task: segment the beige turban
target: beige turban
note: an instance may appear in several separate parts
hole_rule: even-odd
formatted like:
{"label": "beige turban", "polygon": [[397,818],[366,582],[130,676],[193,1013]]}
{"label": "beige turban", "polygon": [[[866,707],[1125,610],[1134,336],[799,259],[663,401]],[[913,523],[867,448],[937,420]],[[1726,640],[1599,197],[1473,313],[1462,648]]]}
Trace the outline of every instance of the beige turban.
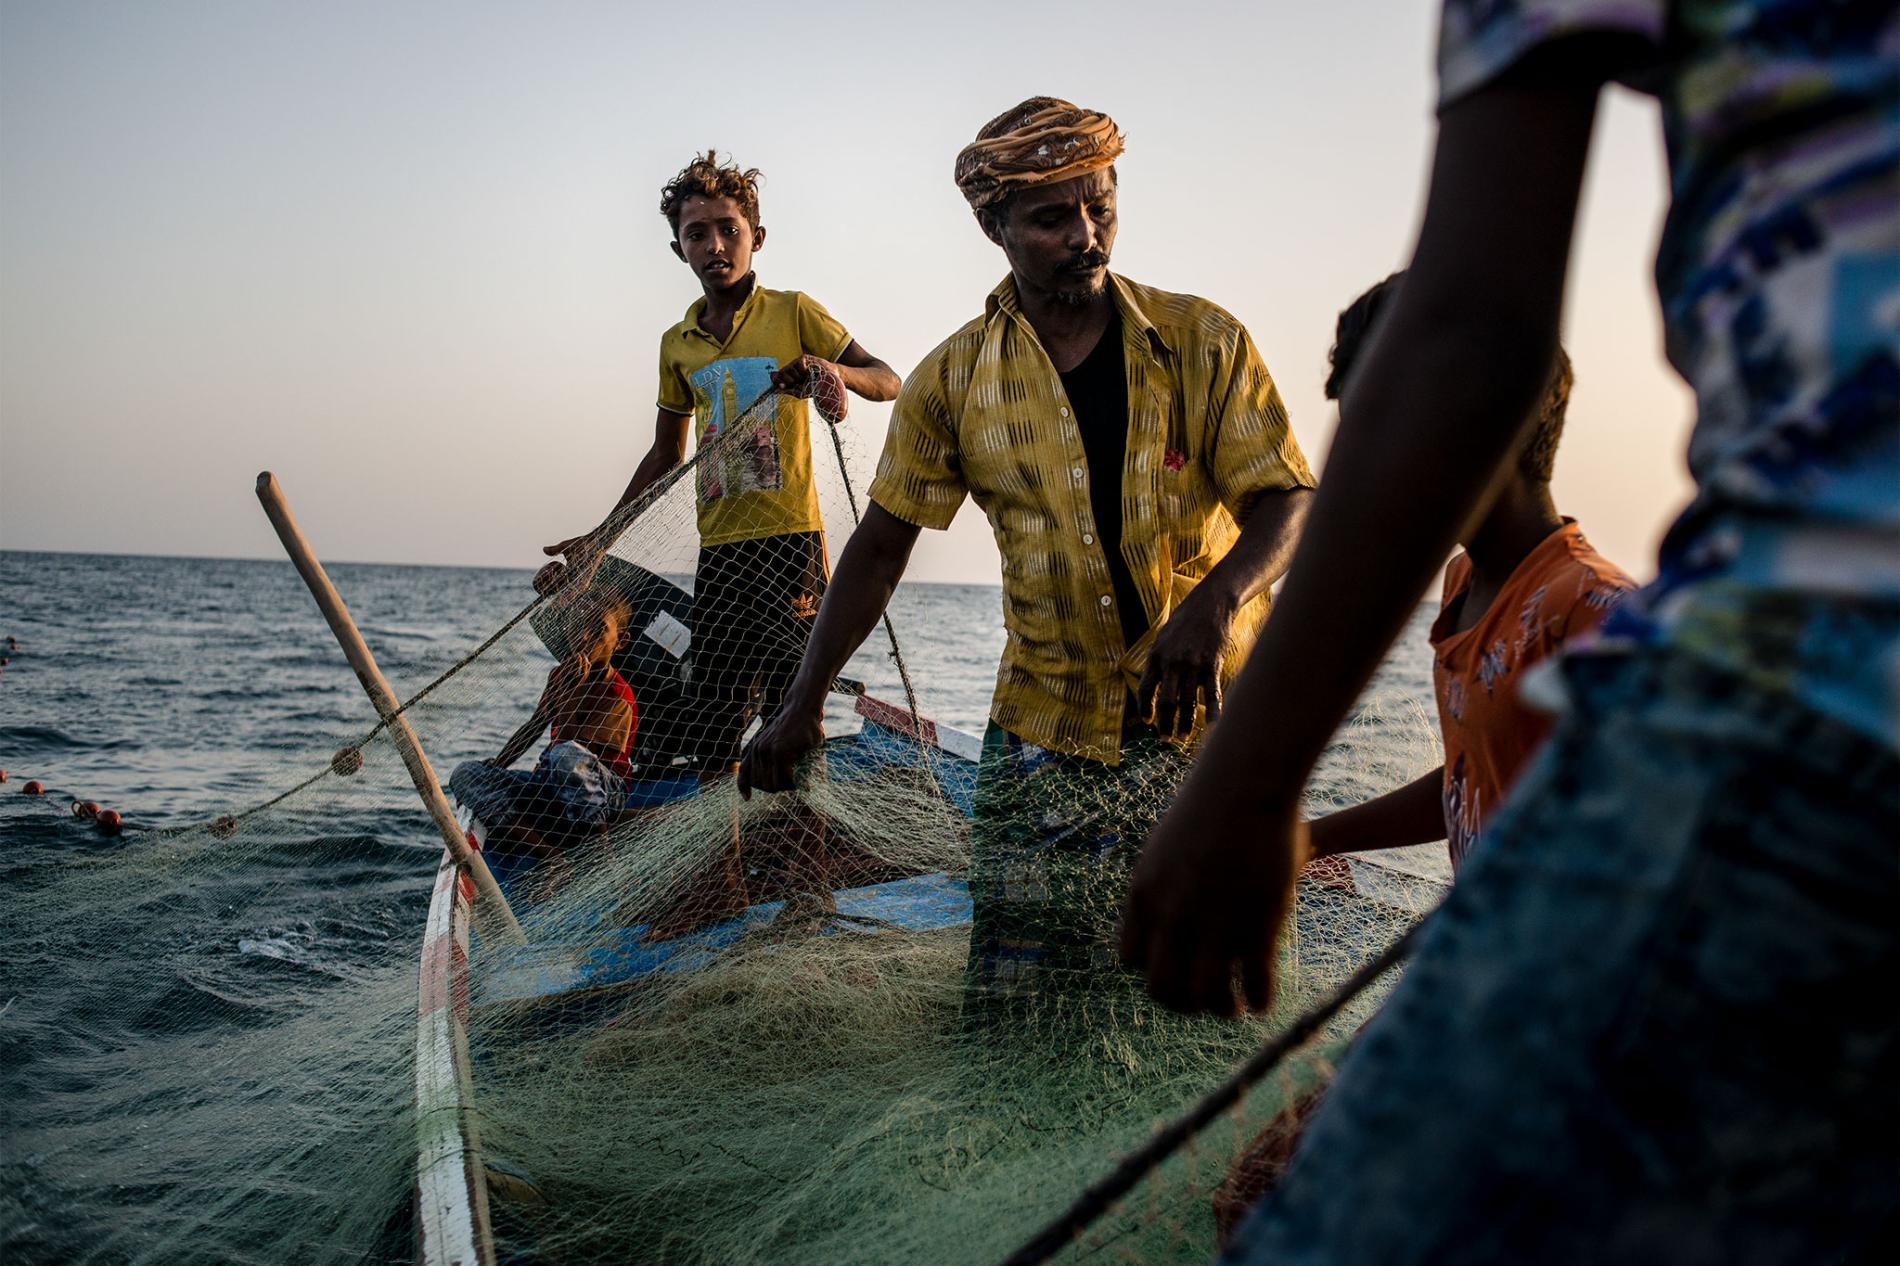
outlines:
{"label": "beige turban", "polygon": [[987,123],[955,159],[955,181],[974,211],[994,205],[1020,189],[1065,180],[1112,165],[1124,149],[1124,136],[1110,117],[1052,97],[1032,97]]}

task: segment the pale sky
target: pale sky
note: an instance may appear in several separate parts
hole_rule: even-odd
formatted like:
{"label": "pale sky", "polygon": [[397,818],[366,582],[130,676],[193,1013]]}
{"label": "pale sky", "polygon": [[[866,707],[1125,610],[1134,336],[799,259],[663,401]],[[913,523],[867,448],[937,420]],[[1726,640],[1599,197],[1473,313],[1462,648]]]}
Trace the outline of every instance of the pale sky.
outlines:
{"label": "pale sky", "polygon": [[[954,154],[985,120],[1026,96],[1048,92],[1113,114],[1127,135],[1115,269],[1139,281],[1213,298],[1251,328],[1310,456],[1321,464],[1336,418],[1321,392],[1336,311],[1409,255],[1431,143],[1435,5],[1426,0],[1248,3],[654,5],[563,3],[131,3],[0,0],[0,548],[274,557],[278,547],[251,493],[256,471],[276,471],[320,553],[331,559],[529,566],[543,543],[590,527],[611,503],[651,439],[657,338],[699,292],[656,210],[659,186],[707,145],[764,169],[762,284],[811,292],[900,374],[973,314],[1007,265],[977,229],[949,178]],[[1646,579],[1658,535],[1688,494],[1682,456],[1691,397],[1664,363],[1650,268],[1665,189],[1654,103],[1617,93],[1600,120],[1565,325],[1578,379],[1555,490],[1603,551]],[[948,534],[926,533],[912,577],[990,582],[998,573],[988,526],[969,506]],[[854,402],[852,445],[874,453],[887,409]]]}

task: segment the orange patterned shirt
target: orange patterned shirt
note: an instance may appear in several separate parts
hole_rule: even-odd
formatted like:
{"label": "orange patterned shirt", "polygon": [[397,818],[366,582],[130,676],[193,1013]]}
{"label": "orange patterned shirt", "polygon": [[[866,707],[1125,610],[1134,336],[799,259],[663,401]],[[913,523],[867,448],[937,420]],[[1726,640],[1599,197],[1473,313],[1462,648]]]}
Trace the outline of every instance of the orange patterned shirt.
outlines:
{"label": "orange patterned shirt", "polygon": [[1528,707],[1518,697],[1524,670],[1556,652],[1567,641],[1594,629],[1635,581],[1589,546],[1575,522],[1567,520],[1518,565],[1489,608],[1467,630],[1452,632],[1473,571],[1469,557],[1461,553],[1447,566],[1441,610],[1429,637],[1434,650],[1434,683],[1444,748],[1443,806],[1452,864],[1461,864],[1518,773],[1551,730],[1552,717]]}

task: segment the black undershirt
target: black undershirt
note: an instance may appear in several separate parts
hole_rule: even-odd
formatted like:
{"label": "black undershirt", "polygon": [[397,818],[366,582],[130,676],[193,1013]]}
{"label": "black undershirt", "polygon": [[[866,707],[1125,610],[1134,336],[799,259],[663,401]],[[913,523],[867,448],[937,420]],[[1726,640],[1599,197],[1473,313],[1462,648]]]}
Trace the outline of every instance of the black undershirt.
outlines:
{"label": "black undershirt", "polygon": [[1100,548],[1104,551],[1125,640],[1130,646],[1146,632],[1148,622],[1138,590],[1122,555],[1121,493],[1129,419],[1121,318],[1117,309],[1095,347],[1076,367],[1060,376],[1081,436],[1089,475],[1091,506]]}

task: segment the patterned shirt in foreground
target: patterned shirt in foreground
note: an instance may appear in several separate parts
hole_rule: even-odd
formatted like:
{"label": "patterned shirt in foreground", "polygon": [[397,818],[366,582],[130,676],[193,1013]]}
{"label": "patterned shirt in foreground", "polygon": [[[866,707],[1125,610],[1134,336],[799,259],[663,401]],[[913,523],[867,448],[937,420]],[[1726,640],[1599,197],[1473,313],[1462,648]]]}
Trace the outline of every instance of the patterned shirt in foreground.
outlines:
{"label": "patterned shirt in foreground", "polygon": [[1663,544],[1659,580],[1606,621],[1604,647],[1655,642],[1684,651],[1891,743],[1900,738],[1900,239],[1900,6],[1877,0],[1446,0],[1440,44],[1441,109],[1484,87],[1541,47],[1584,34],[1626,37],[1616,78],[1660,99],[1673,193],[1656,265],[1669,360],[1696,391],[1698,415],[1688,452],[1698,494]]}
{"label": "patterned shirt in foreground", "polygon": [[[1144,287],[1115,276],[1110,280],[1122,320],[1130,425],[1121,482],[1122,554],[1143,602],[1148,632],[1132,646],[1126,645],[1108,566],[1093,517],[1085,448],[1059,376],[1018,305],[1013,280],[1007,277],[987,299],[984,313],[930,353],[904,383],[869,497],[890,513],[922,528],[946,529],[968,494],[991,522],[1002,558],[1006,640],[992,707],[992,718],[1009,732],[1059,753],[1117,764],[1127,696],[1137,682],[1158,628],[1239,536],[1237,523],[1260,493],[1312,486],[1313,480],[1274,384],[1243,326],[1207,300]],[[1269,610],[1264,594],[1235,617],[1223,677],[1232,680]]]}

